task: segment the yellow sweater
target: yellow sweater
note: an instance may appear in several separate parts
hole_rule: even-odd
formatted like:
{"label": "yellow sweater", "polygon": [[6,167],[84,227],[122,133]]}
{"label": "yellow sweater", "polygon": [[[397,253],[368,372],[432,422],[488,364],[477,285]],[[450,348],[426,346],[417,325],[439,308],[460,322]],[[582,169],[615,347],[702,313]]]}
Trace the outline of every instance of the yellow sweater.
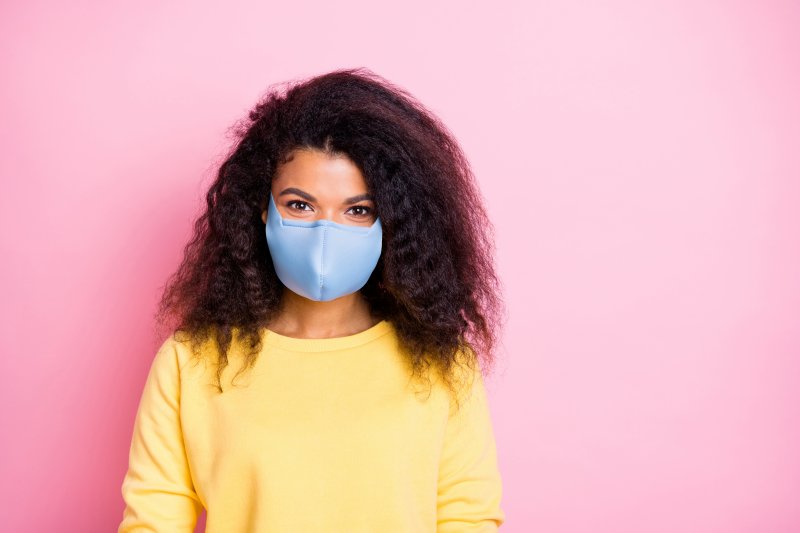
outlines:
{"label": "yellow sweater", "polygon": [[502,487],[483,379],[479,371],[472,373],[469,397],[462,400],[461,410],[451,417],[449,393],[436,378],[429,398],[427,385],[412,381],[392,323],[385,320],[355,335],[323,339],[299,339],[264,330],[263,348],[254,366],[240,374],[231,387],[230,380],[240,368],[241,352],[233,351],[223,374],[224,394],[214,390],[214,365],[190,362],[190,347],[169,337],[159,348],[151,364],[134,423],[127,472],[120,488],[126,505],[118,532],[188,533],[194,531],[200,513],[206,508],[206,533],[360,533],[495,532],[506,518],[500,506]]}

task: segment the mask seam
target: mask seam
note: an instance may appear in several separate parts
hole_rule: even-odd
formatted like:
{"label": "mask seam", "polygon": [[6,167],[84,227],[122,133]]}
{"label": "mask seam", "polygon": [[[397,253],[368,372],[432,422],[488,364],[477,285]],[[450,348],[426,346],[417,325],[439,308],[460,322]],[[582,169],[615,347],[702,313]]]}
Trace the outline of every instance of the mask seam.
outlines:
{"label": "mask seam", "polygon": [[321,300],[323,296],[322,292],[324,283],[325,263],[325,243],[327,235],[327,231],[328,227],[323,224],[323,231],[322,242],[321,251],[322,249],[321,258],[321,266],[319,282],[319,297]]}

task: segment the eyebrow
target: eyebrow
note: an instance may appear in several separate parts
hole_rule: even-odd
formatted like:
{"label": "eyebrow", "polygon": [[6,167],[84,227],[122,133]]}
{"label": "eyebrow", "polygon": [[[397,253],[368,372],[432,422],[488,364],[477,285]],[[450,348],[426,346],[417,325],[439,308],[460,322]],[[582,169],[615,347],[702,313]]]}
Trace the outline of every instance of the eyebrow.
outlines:
{"label": "eyebrow", "polygon": [[[279,197],[290,194],[295,194],[311,202],[316,202],[317,200],[314,196],[300,189],[292,187],[290,187],[281,191],[278,195]],[[373,200],[372,196],[368,193],[365,193],[345,199],[343,203],[348,204],[356,203],[363,200]]]}

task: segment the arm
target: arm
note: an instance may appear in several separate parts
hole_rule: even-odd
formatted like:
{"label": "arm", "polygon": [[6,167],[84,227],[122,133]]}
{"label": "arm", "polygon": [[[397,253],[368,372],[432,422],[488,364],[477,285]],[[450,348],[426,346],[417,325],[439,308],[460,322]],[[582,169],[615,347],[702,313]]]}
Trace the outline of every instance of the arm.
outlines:
{"label": "arm", "polygon": [[151,532],[166,533],[193,533],[202,505],[194,489],[183,444],[183,436],[179,417],[180,383],[179,363],[174,343],[169,337],[156,353],[143,389],[135,420],[129,455],[129,466],[121,487],[122,495],[126,505],[117,533]]}
{"label": "arm", "polygon": [[462,399],[460,408],[447,422],[439,471],[437,510],[437,533],[465,532],[484,533],[496,532],[506,517],[500,505],[502,493],[502,480],[497,466],[496,447],[483,378],[477,369],[472,375],[466,398]]}

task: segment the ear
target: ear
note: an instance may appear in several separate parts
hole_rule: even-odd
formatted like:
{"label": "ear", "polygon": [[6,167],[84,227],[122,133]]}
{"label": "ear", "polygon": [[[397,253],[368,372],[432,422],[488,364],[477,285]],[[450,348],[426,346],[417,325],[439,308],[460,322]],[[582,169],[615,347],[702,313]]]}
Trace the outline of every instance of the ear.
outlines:
{"label": "ear", "polygon": [[265,200],[262,199],[259,206],[261,211],[261,218],[263,223],[266,224],[268,208],[268,200],[269,199]]}

